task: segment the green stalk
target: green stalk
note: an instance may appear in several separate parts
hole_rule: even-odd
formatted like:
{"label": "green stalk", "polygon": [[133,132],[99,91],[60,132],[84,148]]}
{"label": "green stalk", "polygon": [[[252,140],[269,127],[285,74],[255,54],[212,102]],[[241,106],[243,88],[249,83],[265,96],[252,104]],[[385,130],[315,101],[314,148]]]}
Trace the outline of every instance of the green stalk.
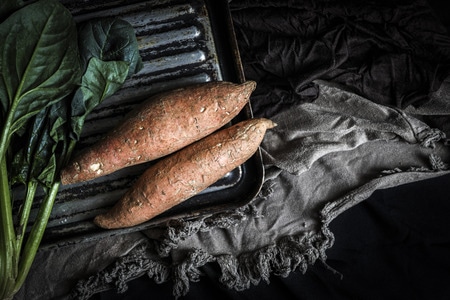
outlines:
{"label": "green stalk", "polygon": [[[33,262],[41,241],[45,232],[46,227],[51,214],[52,210],[60,185],[59,179],[53,183],[51,187],[40,206],[36,220],[32,227],[30,234],[28,237],[20,259],[19,267],[14,289],[12,295],[18,292],[25,280],[28,274]],[[37,183],[34,184],[36,185],[28,186],[27,197],[25,202],[25,206],[30,206],[29,209],[24,207],[21,217],[24,222],[25,227],[28,221],[29,211],[34,198],[34,195],[36,191]],[[70,158],[77,142],[74,140],[70,140],[66,155],[61,160],[61,166],[65,165]],[[24,239],[22,235],[20,239]],[[25,214],[27,215],[25,221]]]}
{"label": "green stalk", "polygon": [[60,182],[55,182],[52,186],[41,205],[35,222],[28,237],[20,260],[18,274],[16,280],[14,289],[13,294],[17,293],[24,282],[28,274],[38,249],[46,228],[52,209],[55,200],[60,186]]}
{"label": "green stalk", "polygon": [[22,208],[20,214],[20,218],[18,227],[20,231],[17,233],[17,237],[16,252],[18,257],[20,257],[23,241],[25,235],[26,229],[32,206],[38,185],[37,181],[33,180],[27,183],[26,197]]}
{"label": "green stalk", "polygon": [[15,251],[15,240],[16,238],[14,230],[12,214],[12,205],[6,160],[2,156],[0,163],[0,217],[1,221],[0,246],[0,294],[3,299],[10,294],[17,274],[17,257]]}

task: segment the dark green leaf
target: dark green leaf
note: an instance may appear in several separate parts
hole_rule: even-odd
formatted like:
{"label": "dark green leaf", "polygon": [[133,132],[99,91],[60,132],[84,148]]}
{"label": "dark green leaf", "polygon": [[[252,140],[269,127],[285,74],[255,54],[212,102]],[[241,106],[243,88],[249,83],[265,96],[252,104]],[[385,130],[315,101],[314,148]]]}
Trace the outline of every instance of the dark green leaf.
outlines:
{"label": "dark green leaf", "polygon": [[[25,183],[31,180],[36,180],[46,187],[50,187],[63,163],[67,158],[70,139],[67,133],[73,130],[74,140],[78,140],[84,123],[85,117],[100,103],[119,89],[125,80],[128,72],[128,64],[121,61],[116,62],[112,61],[104,62],[96,58],[92,58],[83,77],[81,87],[77,90],[72,100],[68,96],[62,101],[57,102],[41,111],[31,119],[25,131],[27,135],[15,139],[16,143],[13,147],[14,157],[12,161],[11,174],[15,182]],[[72,121],[71,130],[66,122],[70,117]],[[23,139],[28,144],[23,144]]]}
{"label": "dark green leaf", "polygon": [[104,61],[124,61],[129,63],[128,77],[134,74],[142,68],[142,61],[140,56],[134,28],[127,22],[123,20],[114,18],[103,18],[85,22],[79,27],[80,54],[86,66],[92,56]]}
{"label": "dark green leaf", "polygon": [[[11,127],[10,134],[22,126],[25,120],[45,107],[59,100],[71,91],[80,78],[80,64],[78,55],[76,26],[69,11],[56,0],[42,0],[28,5],[14,13],[3,22],[0,27],[0,57],[0,95],[3,113],[13,113],[12,123],[5,125]],[[6,119],[3,115],[2,120]]]}
{"label": "dark green leaf", "polygon": [[[67,104],[61,101],[41,111],[37,114],[29,121],[27,129],[27,135],[16,139],[12,147],[15,154],[11,166],[10,172],[14,182],[18,182],[25,183],[32,180],[36,180],[46,187],[50,187],[55,180],[56,173],[60,165],[58,165],[66,154],[65,146],[67,137],[66,133],[68,131],[66,122],[67,118]],[[24,139],[28,144],[23,144]]]}
{"label": "dark green leaf", "polygon": [[84,123],[85,117],[99,104],[106,98],[112,95],[121,87],[127,76],[129,69],[129,65],[127,62],[119,61],[103,61],[95,57],[92,57],[89,62],[85,73],[82,78],[82,84],[75,94],[72,103],[72,126],[76,139],[78,139]]}

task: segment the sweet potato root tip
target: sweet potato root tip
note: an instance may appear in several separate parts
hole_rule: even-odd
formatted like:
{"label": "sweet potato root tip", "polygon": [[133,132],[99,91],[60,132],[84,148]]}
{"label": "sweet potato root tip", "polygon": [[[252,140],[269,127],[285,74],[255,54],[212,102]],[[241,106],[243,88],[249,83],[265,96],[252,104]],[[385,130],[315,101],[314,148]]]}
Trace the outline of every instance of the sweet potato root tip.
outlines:
{"label": "sweet potato root tip", "polygon": [[124,121],[95,144],[75,155],[72,161],[62,170],[61,177],[62,184],[71,184],[94,179],[114,172],[125,167],[134,165],[157,159],[172,153],[210,134],[228,123],[243,109],[256,86],[256,82],[250,81],[239,84],[221,81],[219,82],[210,82],[189,86],[153,96],[144,102],[127,115]]}
{"label": "sweet potato root tip", "polygon": [[266,130],[276,126],[273,122],[267,119],[262,118],[243,121],[232,126],[218,131],[160,160],[145,171],[119,201],[107,212],[96,217],[93,222],[104,229],[122,228],[137,225],[147,221],[197,194],[249,159],[257,150],[264,137]]}

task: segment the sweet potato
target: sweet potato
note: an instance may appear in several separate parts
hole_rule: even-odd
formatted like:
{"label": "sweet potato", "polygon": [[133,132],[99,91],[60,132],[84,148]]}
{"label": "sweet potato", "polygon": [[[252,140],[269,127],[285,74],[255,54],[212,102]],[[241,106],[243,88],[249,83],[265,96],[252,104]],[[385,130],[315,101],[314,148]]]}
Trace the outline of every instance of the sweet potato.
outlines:
{"label": "sweet potato", "polygon": [[229,172],[249,159],[257,150],[267,129],[271,128],[276,125],[270,120],[262,118],[243,121],[232,126],[218,131],[160,160],[150,167],[139,177],[135,183],[115,205],[108,212],[95,216],[94,223],[103,228],[110,229],[129,227],[145,222],[200,192],[217,181]]}
{"label": "sweet potato", "polygon": [[127,115],[124,122],[107,134],[99,141],[78,155],[62,170],[61,179],[62,184],[70,184],[89,180],[109,174],[125,167],[153,160],[174,152],[212,133],[230,121],[239,113],[247,102],[256,85],[254,81],[248,81],[242,84],[235,84],[230,82],[218,81],[198,84],[163,93],[150,98]]}

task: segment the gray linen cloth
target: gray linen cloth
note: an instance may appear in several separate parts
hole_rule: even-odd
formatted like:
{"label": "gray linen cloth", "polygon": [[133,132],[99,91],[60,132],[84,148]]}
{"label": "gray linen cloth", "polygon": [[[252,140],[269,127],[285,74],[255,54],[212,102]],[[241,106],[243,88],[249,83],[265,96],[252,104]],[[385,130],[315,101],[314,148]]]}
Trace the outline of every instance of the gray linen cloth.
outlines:
{"label": "gray linen cloth", "polygon": [[266,176],[260,194],[247,205],[236,210],[223,212],[188,221],[174,220],[159,228],[127,235],[115,236],[94,242],[40,252],[25,284],[15,299],[86,299],[98,292],[113,288],[120,292],[127,290],[127,281],[140,276],[148,276],[159,282],[172,281],[174,298],[189,293],[189,283],[202,279],[201,267],[208,263],[218,264],[221,271],[220,282],[231,289],[242,290],[262,281],[270,282],[270,276],[286,276],[294,270],[307,271],[308,266],[320,261],[326,264],[326,250],[332,247],[335,238],[328,225],[344,211],[365,200],[376,190],[443,175],[449,173],[450,150],[447,144],[445,122],[434,129],[421,119],[425,116],[438,114],[446,118],[450,113],[448,102],[448,84],[443,84],[441,89],[432,96],[432,101],[425,108],[404,110],[379,105],[328,82],[315,81],[320,90],[319,97],[311,103],[293,103],[270,117],[279,125],[268,132],[261,146]]}

